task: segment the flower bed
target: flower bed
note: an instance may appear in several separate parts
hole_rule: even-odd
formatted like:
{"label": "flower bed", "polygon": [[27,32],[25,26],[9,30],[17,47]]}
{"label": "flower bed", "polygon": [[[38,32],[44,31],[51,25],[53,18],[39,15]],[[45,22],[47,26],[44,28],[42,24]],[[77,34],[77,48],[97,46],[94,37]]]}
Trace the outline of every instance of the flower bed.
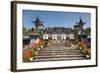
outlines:
{"label": "flower bed", "polygon": [[24,50],[23,53],[23,62],[27,62],[31,60],[29,59],[33,57],[33,53],[32,50]]}
{"label": "flower bed", "polygon": [[78,45],[78,49],[83,50],[85,47],[86,49],[86,46],[84,42],[82,41],[83,42],[79,42]]}
{"label": "flower bed", "polygon": [[23,62],[28,62],[34,59],[35,59],[35,57],[38,53],[39,50],[47,45],[47,43],[43,40],[41,40],[37,43],[32,43],[32,47],[27,50],[24,50],[23,53]]}
{"label": "flower bed", "polygon": [[83,50],[83,54],[84,54],[86,58],[91,58],[91,48],[84,48]]}
{"label": "flower bed", "polygon": [[82,53],[83,53],[86,58],[91,58],[91,48],[87,46],[87,43],[85,43],[82,41],[83,42],[79,42],[78,45],[78,49],[80,49]]}

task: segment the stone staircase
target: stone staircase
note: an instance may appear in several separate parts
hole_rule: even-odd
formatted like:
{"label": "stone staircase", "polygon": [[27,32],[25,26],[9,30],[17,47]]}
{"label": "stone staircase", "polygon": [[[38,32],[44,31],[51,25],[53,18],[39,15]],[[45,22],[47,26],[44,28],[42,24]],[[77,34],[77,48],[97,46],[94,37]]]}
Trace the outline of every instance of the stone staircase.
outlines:
{"label": "stone staircase", "polygon": [[54,43],[52,47],[47,47],[40,49],[36,57],[34,57],[36,58],[32,60],[32,62],[41,61],[52,61],[65,60],[81,60],[85,59],[84,55],[83,55],[78,48],[77,50],[75,46],[69,47],[67,47],[63,44],[65,43],[56,43],[55,45]]}

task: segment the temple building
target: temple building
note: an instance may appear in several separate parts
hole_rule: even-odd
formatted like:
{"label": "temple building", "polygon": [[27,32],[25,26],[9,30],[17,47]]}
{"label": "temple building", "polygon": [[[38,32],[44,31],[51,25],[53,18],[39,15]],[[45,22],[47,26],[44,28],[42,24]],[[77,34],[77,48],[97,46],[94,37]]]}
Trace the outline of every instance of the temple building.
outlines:
{"label": "temple building", "polygon": [[44,28],[43,21],[39,21],[41,20],[37,17],[35,21],[32,21],[33,24],[34,22],[35,30],[34,28],[35,32],[36,33],[41,32],[43,34],[42,38],[48,40],[48,39],[55,40],[66,40],[67,38],[72,39],[74,39],[74,32],[70,29],[72,28],[59,27],[55,27],[51,28],[51,27],[46,28],[46,30],[44,30]]}
{"label": "temple building", "polygon": [[48,28],[44,35],[43,34],[43,39],[44,39],[48,40],[46,39],[57,40],[66,40],[67,38],[72,39],[74,39],[74,34],[73,30],[69,29],[71,28],[58,27],[53,27],[55,28]]}

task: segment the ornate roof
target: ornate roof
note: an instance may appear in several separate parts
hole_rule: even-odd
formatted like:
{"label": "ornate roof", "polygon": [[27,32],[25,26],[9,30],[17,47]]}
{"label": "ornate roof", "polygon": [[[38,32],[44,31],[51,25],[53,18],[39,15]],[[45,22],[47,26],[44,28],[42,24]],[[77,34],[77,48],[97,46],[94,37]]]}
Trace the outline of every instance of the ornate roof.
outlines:
{"label": "ornate roof", "polygon": [[46,32],[48,32],[48,34],[67,34],[74,33],[74,31],[70,28],[59,27],[56,27],[52,28],[48,28]]}

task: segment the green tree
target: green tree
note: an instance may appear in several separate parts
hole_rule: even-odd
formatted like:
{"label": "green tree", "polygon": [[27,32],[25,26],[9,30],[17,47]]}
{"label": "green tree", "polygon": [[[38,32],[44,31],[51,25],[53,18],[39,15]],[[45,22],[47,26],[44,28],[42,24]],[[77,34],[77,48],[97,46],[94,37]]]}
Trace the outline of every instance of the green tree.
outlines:
{"label": "green tree", "polygon": [[33,31],[29,28],[28,31],[29,32]]}
{"label": "green tree", "polygon": [[23,28],[23,32],[26,32],[26,28],[24,26]]}
{"label": "green tree", "polygon": [[43,30],[40,30],[38,33],[41,38],[43,37]]}
{"label": "green tree", "polygon": [[34,32],[34,28],[31,28],[31,31]]}
{"label": "green tree", "polygon": [[91,28],[89,27],[85,29],[85,33],[90,34],[91,32]]}

